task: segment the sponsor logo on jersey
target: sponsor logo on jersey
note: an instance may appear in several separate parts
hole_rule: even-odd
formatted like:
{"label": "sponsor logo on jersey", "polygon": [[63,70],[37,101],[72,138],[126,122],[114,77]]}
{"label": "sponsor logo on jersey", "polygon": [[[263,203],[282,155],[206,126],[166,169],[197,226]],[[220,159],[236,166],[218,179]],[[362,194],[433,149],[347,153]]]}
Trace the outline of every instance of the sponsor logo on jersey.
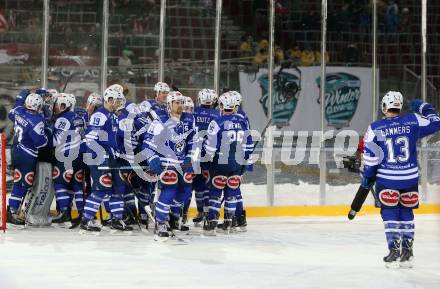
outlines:
{"label": "sponsor logo on jersey", "polygon": [[20,181],[22,177],[22,176],[21,172],[17,169],[15,169],[14,172],[14,183],[16,183]]}
{"label": "sponsor logo on jersey", "polygon": [[60,173],[60,169],[56,166],[54,166],[52,172],[52,179],[55,179],[59,177]]}
{"label": "sponsor logo on jersey", "polygon": [[34,181],[34,172],[30,172],[25,175],[25,180],[28,185],[32,186]]}
{"label": "sponsor logo on jersey", "polygon": [[215,188],[220,189],[224,189],[226,185],[228,177],[220,175],[219,176],[215,176],[212,180],[212,184]]}
{"label": "sponsor logo on jersey", "polygon": [[381,202],[382,203],[387,206],[395,206],[399,203],[400,195],[399,191],[395,190],[387,189],[383,189],[379,194],[379,198]]}
{"label": "sponsor logo on jersey", "polygon": [[230,176],[227,181],[228,187],[230,187],[232,189],[236,189],[240,186],[241,178],[240,176],[236,175],[232,176]]}
{"label": "sponsor logo on jersey", "polygon": [[408,207],[413,207],[417,206],[419,201],[419,197],[418,192],[404,192],[406,193],[402,193],[400,197],[400,202],[403,206]]}
{"label": "sponsor logo on jersey", "polygon": [[192,183],[193,181],[194,174],[192,173],[184,173],[184,181],[187,183]]}
{"label": "sponsor logo on jersey", "polygon": [[111,174],[104,174],[106,175],[102,175],[99,179],[100,184],[105,187],[107,188],[111,188],[113,183],[112,182],[112,178]]}
{"label": "sponsor logo on jersey", "polygon": [[[337,73],[326,73],[325,100],[325,117],[329,126],[332,126],[338,129],[348,126],[357,109],[359,99],[361,90],[361,81],[357,76],[342,72]],[[321,83],[320,76],[316,80],[319,89]],[[320,97],[318,97],[318,103],[320,103]]]}
{"label": "sponsor logo on jersey", "polygon": [[[287,126],[295,111],[300,93],[301,87],[301,78],[300,71],[294,71],[291,70],[287,71],[282,71],[275,73],[273,83],[273,121],[276,126]],[[267,72],[258,78],[258,81],[262,90],[262,96],[259,101],[262,104],[265,115],[268,116],[269,101],[268,84],[269,79]]]}
{"label": "sponsor logo on jersey", "polygon": [[68,170],[63,173],[63,178],[65,182],[70,183],[71,179],[72,181],[73,175],[73,170]]}
{"label": "sponsor logo on jersey", "polygon": [[81,171],[77,171],[75,174],[75,176],[74,176],[76,181],[80,183],[82,183],[84,178],[83,170],[79,170]]}
{"label": "sponsor logo on jersey", "polygon": [[167,170],[161,173],[163,174],[160,175],[160,179],[163,184],[170,185],[176,184],[178,181],[178,176],[176,171],[171,170]]}

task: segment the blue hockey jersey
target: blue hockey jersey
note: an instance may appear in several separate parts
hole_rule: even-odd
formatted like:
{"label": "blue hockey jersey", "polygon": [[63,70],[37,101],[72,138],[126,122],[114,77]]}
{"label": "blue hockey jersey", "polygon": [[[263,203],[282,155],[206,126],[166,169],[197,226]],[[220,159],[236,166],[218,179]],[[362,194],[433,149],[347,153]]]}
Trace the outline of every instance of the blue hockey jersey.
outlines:
{"label": "blue hockey jersey", "polygon": [[38,149],[46,146],[48,142],[48,138],[46,134],[43,116],[41,114],[28,110],[20,105],[19,107],[15,108],[13,115],[14,123],[14,131],[15,131],[13,143],[14,146],[21,150],[26,154],[32,157],[38,157]]}
{"label": "blue hockey jersey", "polygon": [[[91,115],[89,123],[86,130],[86,141],[87,151],[91,153],[93,158],[95,158],[96,154],[92,147],[92,141],[96,141],[98,145],[99,145],[105,150],[106,154],[115,157],[117,153],[118,147],[116,139],[117,127],[116,117],[114,113],[109,111],[103,106],[101,106]],[[103,135],[107,135],[106,141]]]}
{"label": "blue hockey jersey", "polygon": [[223,115],[214,120],[209,124],[208,131],[208,137],[204,144],[204,148],[208,156],[210,156],[214,163],[219,164],[228,164],[236,166],[240,166],[245,164],[237,162],[239,157],[244,160],[248,160],[253,148],[252,138],[248,129],[248,125],[244,117],[239,114],[233,114],[229,115]]}
{"label": "blue hockey jersey", "polygon": [[391,189],[403,189],[418,185],[419,172],[418,171],[416,146],[417,140],[440,130],[440,119],[436,114],[431,112],[424,117],[411,113],[402,116],[387,118],[373,122],[369,127],[364,137],[364,151],[363,156],[364,172],[364,176],[371,178],[376,178],[376,182],[385,186]]}
{"label": "blue hockey jersey", "polygon": [[78,117],[76,113],[72,111],[66,111],[61,113],[56,117],[54,125],[53,138],[53,143],[54,147],[56,147],[58,151],[63,152],[66,157],[71,153],[71,150],[78,150],[81,143],[81,138],[78,132],[78,121],[77,119]]}
{"label": "blue hockey jersey", "polygon": [[193,154],[193,147],[195,135],[194,119],[192,114],[183,112],[180,119],[175,118],[167,115],[167,117],[164,122],[157,120],[153,121],[144,137],[143,146],[143,150],[147,158],[149,159],[155,155],[159,155],[163,166],[171,165],[182,164],[186,157],[191,157]]}
{"label": "blue hockey jersey", "polygon": [[153,117],[160,119],[162,123],[166,122],[168,118],[168,112],[165,104],[159,104],[156,100],[152,99],[149,99],[144,101],[139,105],[139,107],[142,113],[149,113],[153,112]]}
{"label": "blue hockey jersey", "polygon": [[194,109],[193,114],[195,121],[195,127],[196,125],[198,131],[205,131],[207,130],[209,125],[212,120],[217,118],[220,114],[218,110],[213,108],[199,106]]}

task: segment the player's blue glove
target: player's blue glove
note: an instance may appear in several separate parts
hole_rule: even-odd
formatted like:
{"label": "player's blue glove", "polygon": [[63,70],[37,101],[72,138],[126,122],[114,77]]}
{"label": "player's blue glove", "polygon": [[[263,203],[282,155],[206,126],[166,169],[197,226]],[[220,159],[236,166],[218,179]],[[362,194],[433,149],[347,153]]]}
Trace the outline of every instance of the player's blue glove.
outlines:
{"label": "player's blue glove", "polygon": [[194,173],[194,171],[192,165],[192,161],[191,157],[187,156],[184,161],[182,168],[183,172],[186,173]]}
{"label": "player's blue glove", "polygon": [[370,177],[365,177],[367,176],[362,175],[361,185],[363,188],[370,189],[374,182],[374,178]]}
{"label": "player's blue glove", "polygon": [[420,99],[416,99],[412,101],[411,102],[411,107],[412,111],[419,114],[424,115],[429,111],[434,109],[432,105]]}
{"label": "player's blue glove", "polygon": [[159,157],[158,156],[154,156],[150,158],[148,162],[149,166],[149,171],[153,172],[154,174],[159,175],[162,173],[161,162]]}
{"label": "player's blue glove", "polygon": [[38,94],[42,97],[44,98],[45,97],[49,96],[50,94],[48,90],[44,88],[40,88],[36,90],[36,94]]}
{"label": "player's blue glove", "polygon": [[28,89],[24,89],[20,91],[20,92],[16,97],[16,106],[19,106],[24,105],[25,101],[27,97],[30,93],[30,90]]}

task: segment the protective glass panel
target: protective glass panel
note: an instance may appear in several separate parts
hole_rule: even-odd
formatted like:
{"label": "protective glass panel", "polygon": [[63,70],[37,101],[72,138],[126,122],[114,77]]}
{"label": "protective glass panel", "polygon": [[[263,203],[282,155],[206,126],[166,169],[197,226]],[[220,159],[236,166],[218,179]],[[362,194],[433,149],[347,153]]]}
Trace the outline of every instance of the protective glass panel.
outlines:
{"label": "protective glass panel", "polygon": [[[222,42],[221,65],[220,88],[222,92],[229,90],[235,90],[241,93],[243,98],[241,108],[249,118],[251,129],[258,131],[260,135],[265,128],[268,119],[261,101],[263,97],[263,91],[267,91],[267,68],[269,24],[268,17],[268,9],[266,1],[243,1],[223,0],[222,21]],[[243,178],[242,193],[245,206],[267,206],[267,170],[265,165],[261,160],[263,140],[257,144],[254,155],[258,160],[253,166],[253,171],[245,173]],[[259,78],[259,74],[265,74],[265,80],[263,85]],[[255,137],[254,143],[259,138]],[[259,46],[262,41],[262,47]]]}
{"label": "protective glass panel", "polygon": [[0,3],[0,103],[0,132],[6,134],[9,142],[13,134],[13,123],[7,118],[7,114],[14,104],[15,96],[23,89],[34,89],[41,86],[42,41],[43,37],[42,25],[43,21],[43,1],[10,1],[2,0]]}
{"label": "protective glass panel", "polygon": [[149,1],[135,0],[133,1],[110,1],[109,17],[108,52],[108,72],[107,81],[108,85],[115,83],[123,84],[128,90],[127,98],[132,101],[137,102],[141,102],[146,97],[154,97],[153,88],[158,79],[159,59],[159,40],[160,18],[160,1]]}
{"label": "protective glass panel", "polygon": [[102,1],[64,2],[66,1],[50,1],[49,47],[49,53],[48,88],[53,88],[61,92],[71,93],[75,95],[77,100],[77,104],[81,105],[85,102],[88,95],[93,92],[99,92],[100,88],[100,60],[101,38],[102,10]]}
{"label": "protective glass panel", "polygon": [[216,8],[215,1],[185,1],[171,0],[167,2],[166,16],[165,63],[165,81],[180,91],[186,96],[192,97],[194,101],[198,91],[203,88],[212,88],[214,81],[214,72],[215,30]]}

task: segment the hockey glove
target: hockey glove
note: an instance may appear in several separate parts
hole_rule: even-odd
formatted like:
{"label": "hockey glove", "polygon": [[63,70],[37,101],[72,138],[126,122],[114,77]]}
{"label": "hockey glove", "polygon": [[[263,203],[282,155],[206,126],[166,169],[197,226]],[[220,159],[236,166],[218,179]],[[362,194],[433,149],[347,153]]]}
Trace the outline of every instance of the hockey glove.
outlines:
{"label": "hockey glove", "polygon": [[20,92],[16,97],[16,106],[20,106],[24,105],[25,101],[27,97],[30,93],[30,90],[28,89],[24,89],[20,91]]}
{"label": "hockey glove", "polygon": [[420,99],[416,99],[412,101],[411,100],[411,105],[412,111],[419,114],[424,115],[429,111],[434,109],[432,105]]}
{"label": "hockey glove", "polygon": [[155,173],[153,174],[159,175],[162,173],[161,162],[159,157],[157,156],[153,156],[153,157],[149,159],[148,164],[149,162],[149,171]]}
{"label": "hockey glove", "polygon": [[184,161],[182,168],[184,173],[194,173],[194,171],[192,165],[192,158],[188,156],[187,156]]}

